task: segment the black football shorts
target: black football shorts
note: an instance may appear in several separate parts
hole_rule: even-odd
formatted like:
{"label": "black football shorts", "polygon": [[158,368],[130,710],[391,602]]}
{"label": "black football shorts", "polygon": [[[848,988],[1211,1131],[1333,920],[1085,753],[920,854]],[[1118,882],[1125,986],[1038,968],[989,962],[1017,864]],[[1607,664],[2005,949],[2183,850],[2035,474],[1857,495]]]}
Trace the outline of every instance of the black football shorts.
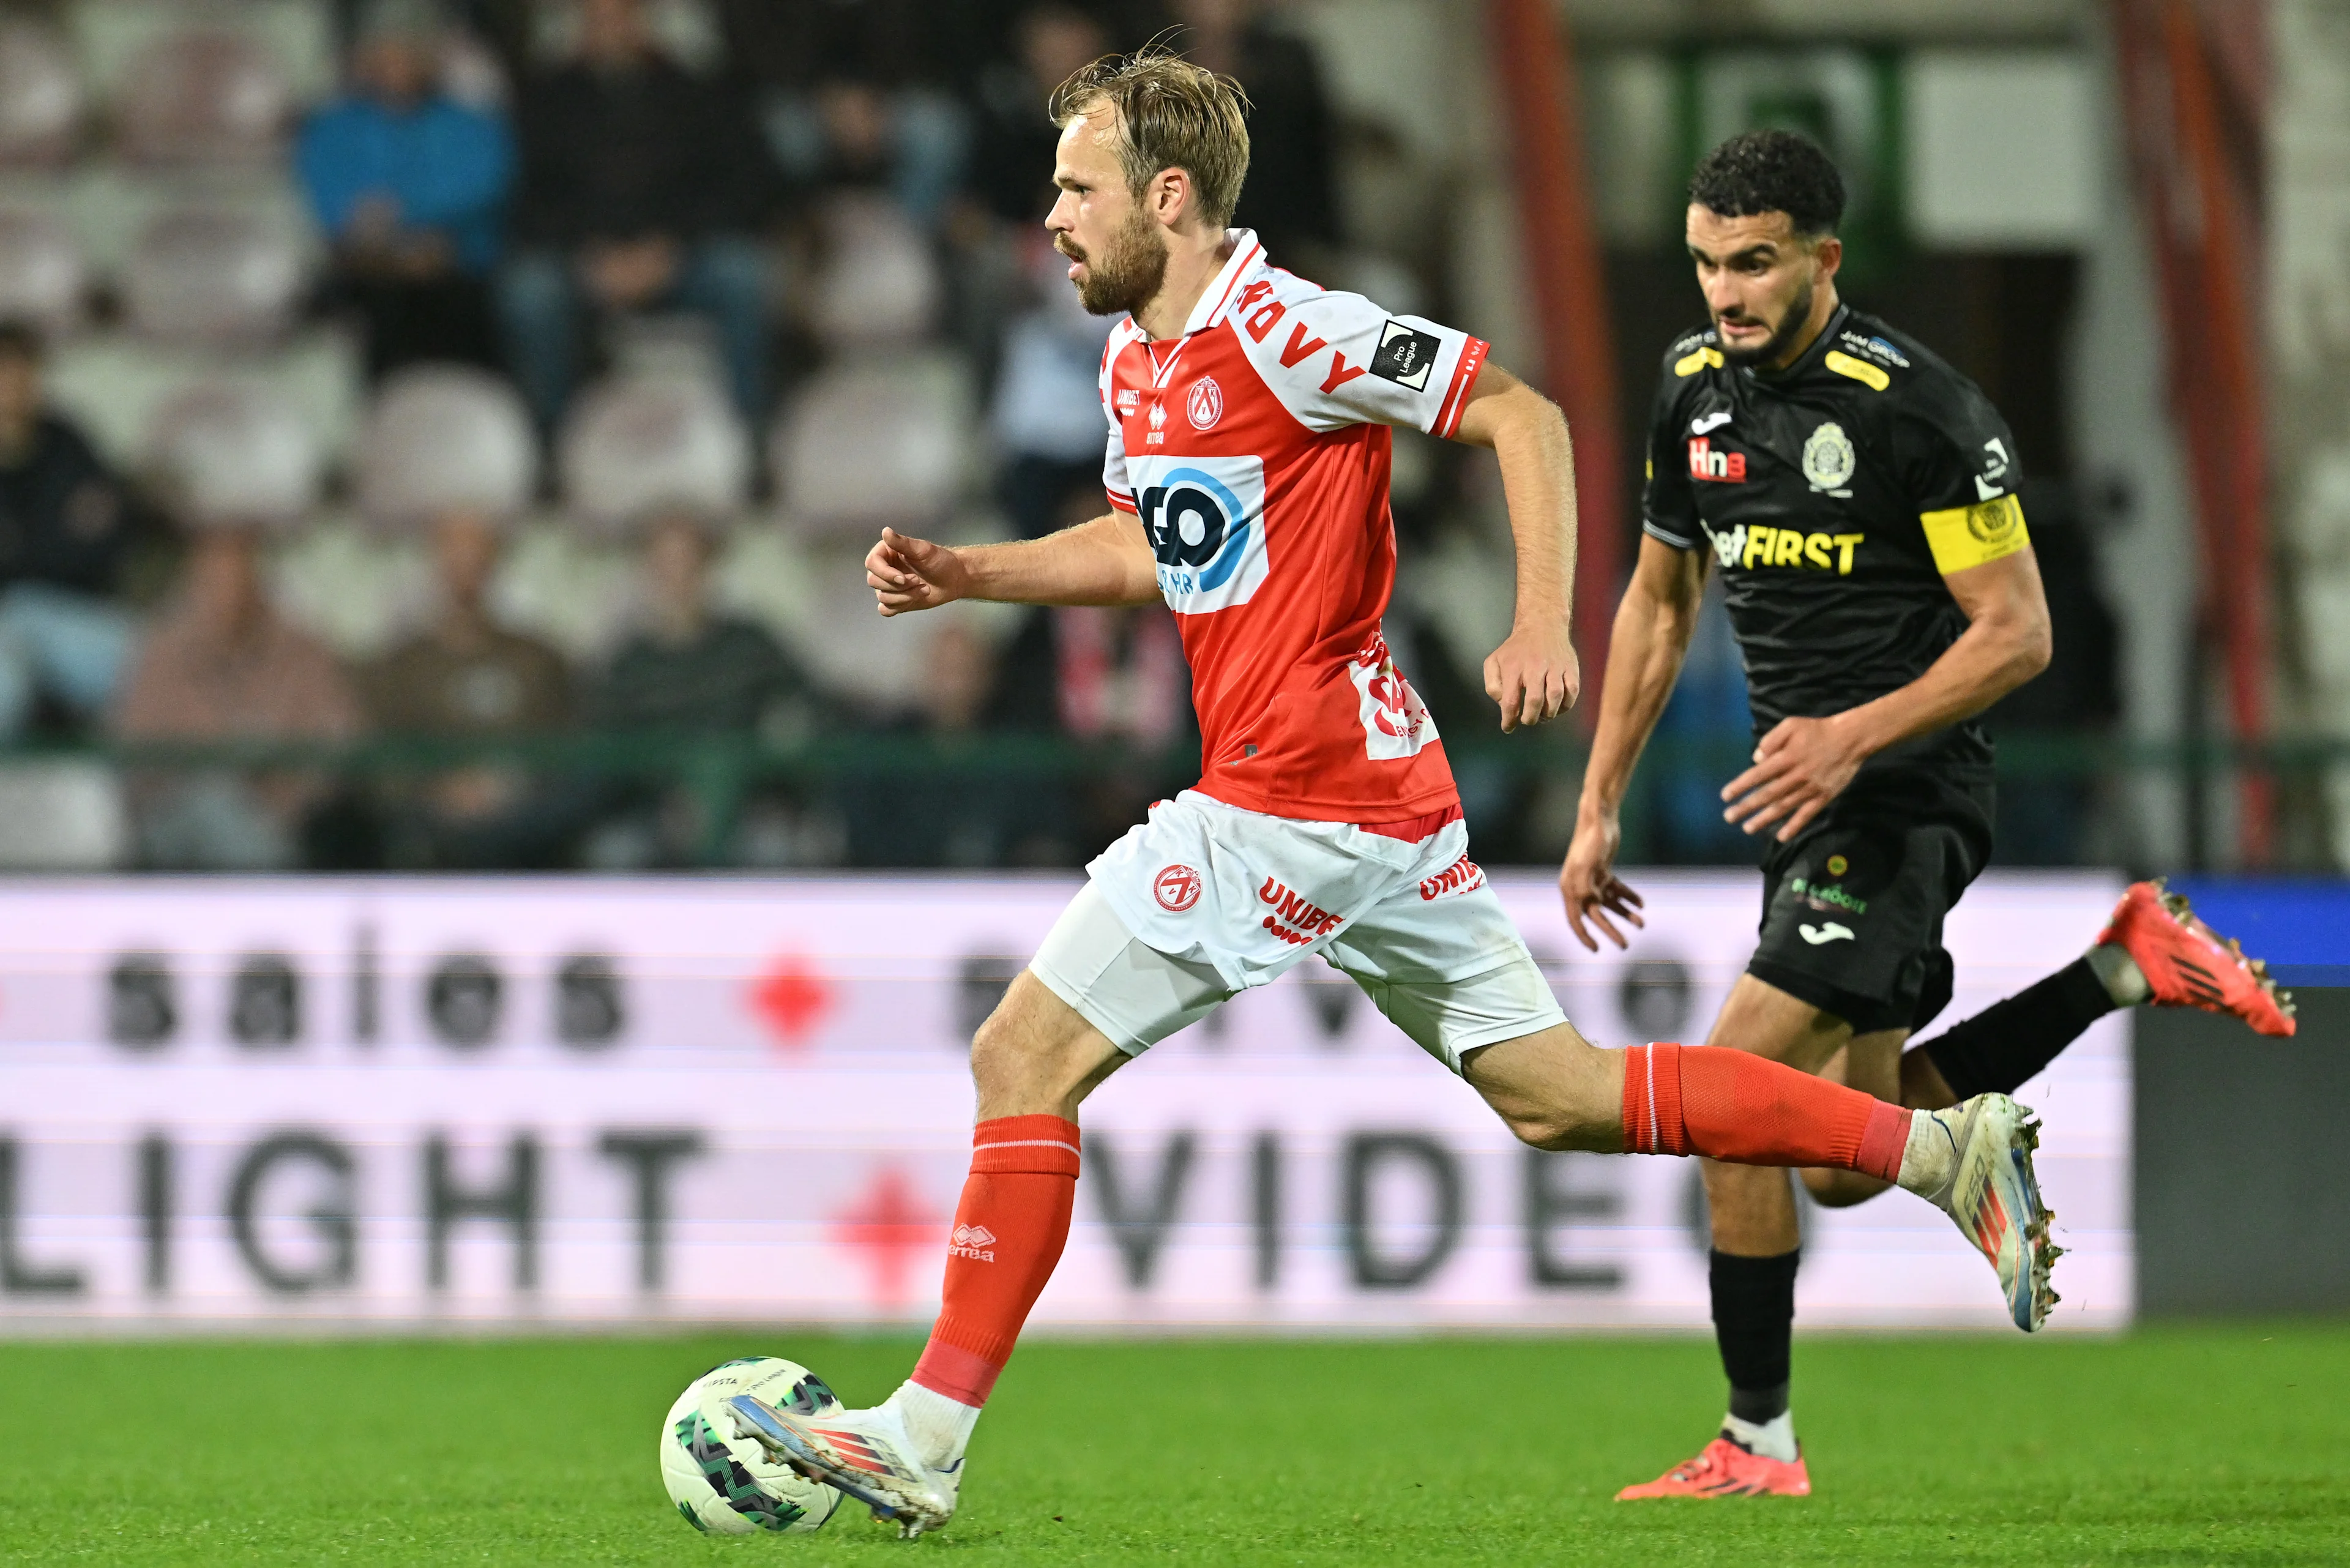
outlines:
{"label": "black football shorts", "polygon": [[1764,897],[1758,944],[1747,972],[1849,1023],[1856,1033],[1926,1026],[1951,1000],[1954,968],[1942,944],[1943,918],[1982,868],[1990,855],[1994,799],[1991,785],[1960,786],[1916,778],[1878,780],[1864,775],[1789,843],[1772,843],[1763,859]]}

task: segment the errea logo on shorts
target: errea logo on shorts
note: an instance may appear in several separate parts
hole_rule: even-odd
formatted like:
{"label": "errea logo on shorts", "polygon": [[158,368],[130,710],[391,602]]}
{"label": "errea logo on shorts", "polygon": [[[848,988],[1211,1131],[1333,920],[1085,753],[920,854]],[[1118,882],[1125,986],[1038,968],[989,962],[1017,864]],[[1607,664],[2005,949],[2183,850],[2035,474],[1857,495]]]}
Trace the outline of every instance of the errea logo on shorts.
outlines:
{"label": "errea logo on shorts", "polygon": [[950,1254],[981,1262],[993,1262],[993,1244],[998,1238],[983,1225],[957,1225],[951,1234]]}
{"label": "errea logo on shorts", "polygon": [[1170,864],[1160,870],[1153,880],[1153,895],[1161,908],[1171,913],[1182,913],[1196,906],[1201,894],[1202,881],[1201,875],[1194,867],[1181,864]]}
{"label": "errea logo on shorts", "polygon": [[1128,466],[1139,517],[1157,562],[1156,579],[1167,604],[1180,614],[1207,613],[1247,603],[1267,576],[1269,563],[1264,518],[1265,489],[1263,462],[1257,456],[1129,456]]}

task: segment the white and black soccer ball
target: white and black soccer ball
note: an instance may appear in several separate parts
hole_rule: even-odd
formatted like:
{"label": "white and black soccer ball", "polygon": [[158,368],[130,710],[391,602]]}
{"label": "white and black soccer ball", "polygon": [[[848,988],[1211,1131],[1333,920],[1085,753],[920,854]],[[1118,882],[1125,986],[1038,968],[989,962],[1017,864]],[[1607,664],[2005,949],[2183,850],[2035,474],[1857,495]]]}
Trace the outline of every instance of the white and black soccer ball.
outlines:
{"label": "white and black soccer ball", "polygon": [[727,1362],[699,1377],[678,1397],[664,1419],[660,1438],[660,1472],[667,1493],[687,1521],[704,1532],[732,1534],[812,1532],[823,1527],[841,1502],[843,1494],[778,1463],[747,1433],[737,1437],[737,1423],[726,1402],[735,1395],[751,1394],[778,1409],[810,1415],[840,1407],[838,1399],[818,1376],[795,1362],[772,1356],[749,1356]]}

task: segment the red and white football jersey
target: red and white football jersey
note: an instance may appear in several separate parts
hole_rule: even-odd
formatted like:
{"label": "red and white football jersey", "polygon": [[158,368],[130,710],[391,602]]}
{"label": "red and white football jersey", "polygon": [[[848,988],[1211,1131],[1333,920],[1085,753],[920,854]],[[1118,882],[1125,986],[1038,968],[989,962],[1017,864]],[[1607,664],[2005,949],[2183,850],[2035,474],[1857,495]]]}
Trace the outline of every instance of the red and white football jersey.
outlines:
{"label": "red and white football jersey", "polygon": [[1380,826],[1457,808],[1458,795],[1436,732],[1420,701],[1394,665],[1380,632],[1396,566],[1389,493],[1392,424],[1451,436],[1488,350],[1484,341],[1416,317],[1394,317],[1358,295],[1332,292],[1269,265],[1253,233],[1233,230],[1234,251],[1176,340],[1151,342],[1128,317],[1110,336],[1099,382],[1109,430],[1104,481],[1113,507],[1139,516],[1156,556],[1158,583],[1180,626],[1202,733],[1202,793],[1233,806],[1284,817]]}

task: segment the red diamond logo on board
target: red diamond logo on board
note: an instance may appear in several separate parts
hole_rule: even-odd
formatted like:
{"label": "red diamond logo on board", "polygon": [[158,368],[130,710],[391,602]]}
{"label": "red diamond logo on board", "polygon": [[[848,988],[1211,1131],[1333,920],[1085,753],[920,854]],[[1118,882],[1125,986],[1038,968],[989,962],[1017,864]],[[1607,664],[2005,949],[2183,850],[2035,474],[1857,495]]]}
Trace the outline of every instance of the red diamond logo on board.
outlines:
{"label": "red diamond logo on board", "polygon": [[751,1009],[784,1049],[794,1053],[806,1048],[835,1002],[834,989],[820,971],[801,957],[787,955],[775,961],[750,989],[748,1002]]}
{"label": "red diamond logo on board", "polygon": [[851,1209],[835,1214],[830,1235],[835,1244],[860,1251],[868,1268],[874,1303],[886,1311],[905,1304],[912,1265],[921,1255],[935,1255],[937,1217],[924,1206],[908,1176],[898,1167],[880,1169]]}
{"label": "red diamond logo on board", "polygon": [[1162,908],[1172,913],[1182,913],[1197,904],[1202,889],[1202,882],[1200,873],[1190,866],[1172,864],[1163,868],[1154,879],[1153,889],[1156,899]]}

